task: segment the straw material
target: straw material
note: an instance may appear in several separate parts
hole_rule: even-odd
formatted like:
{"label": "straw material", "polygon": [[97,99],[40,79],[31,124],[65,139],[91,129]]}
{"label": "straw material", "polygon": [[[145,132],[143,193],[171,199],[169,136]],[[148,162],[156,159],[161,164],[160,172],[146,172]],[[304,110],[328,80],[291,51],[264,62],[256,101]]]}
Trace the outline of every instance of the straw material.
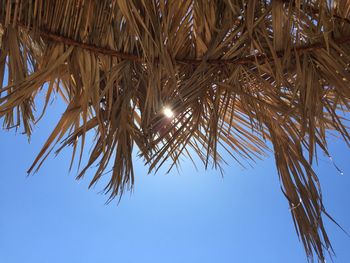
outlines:
{"label": "straw material", "polygon": [[[132,186],[134,181],[132,150],[137,149],[151,171],[156,171],[167,159],[176,166],[181,157],[196,153],[206,167],[210,165],[220,167],[223,152],[227,151],[236,161],[251,160],[264,156],[269,146],[273,147],[282,190],[289,203],[297,232],[311,261],[314,254],[323,262],[325,250],[333,251],[325,230],[321,215],[325,213],[318,179],[312,168],[317,147],[328,155],[326,132],[335,130],[348,144],[350,137],[344,114],[349,111],[350,49],[350,2],[345,0],[335,1],[298,0],[293,1],[183,0],[166,1],[124,0],[0,0],[0,7],[0,115],[5,128],[22,127],[27,135],[31,135],[33,125],[41,118],[35,112],[35,98],[41,91],[45,92],[44,112],[51,98],[57,93],[67,102],[67,108],[30,168],[29,173],[36,171],[58,142],[63,142],[58,151],[67,146],[73,147],[72,164],[75,157],[80,163],[85,144],[93,144],[89,159],[78,175],[80,179],[89,167],[97,165],[96,173],[90,184],[94,185],[104,174],[108,163],[114,165],[106,191],[113,198]],[[95,141],[86,141],[86,134],[90,131],[96,131]],[[174,116],[167,117],[163,114],[163,108],[168,106]]]}

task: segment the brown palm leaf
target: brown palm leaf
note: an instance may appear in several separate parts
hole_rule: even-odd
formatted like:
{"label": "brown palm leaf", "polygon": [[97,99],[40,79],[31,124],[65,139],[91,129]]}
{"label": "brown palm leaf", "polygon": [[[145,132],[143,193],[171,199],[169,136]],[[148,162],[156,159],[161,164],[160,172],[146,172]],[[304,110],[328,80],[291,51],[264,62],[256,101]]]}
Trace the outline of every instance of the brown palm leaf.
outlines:
{"label": "brown palm leaf", "polygon": [[[45,108],[55,92],[67,102],[67,108],[32,165],[28,172],[36,171],[58,142],[63,142],[58,151],[67,146],[73,146],[72,163],[76,153],[80,153],[80,162],[88,131],[96,130],[96,134],[89,160],[78,176],[82,177],[88,168],[97,163],[96,173],[90,185],[95,184],[103,175],[108,164],[113,162],[113,171],[105,190],[113,198],[132,186],[134,181],[132,154],[134,148],[138,149],[150,171],[156,170],[169,159],[175,166],[181,157],[196,153],[206,166],[213,164],[219,167],[222,160],[222,151],[227,150],[237,162],[261,157],[272,144],[282,189],[289,203],[296,229],[310,259],[314,253],[323,261],[325,249],[333,251],[324,228],[321,214],[325,213],[318,179],[311,166],[317,147],[327,154],[327,132],[331,130],[338,132],[348,144],[350,138],[344,115],[350,108],[350,1],[302,0],[297,1],[179,0],[133,0],[0,0],[0,114],[5,128],[22,127],[29,137],[34,123],[41,119],[35,115],[35,98],[43,89],[46,93]],[[168,118],[162,111],[168,106]]]}

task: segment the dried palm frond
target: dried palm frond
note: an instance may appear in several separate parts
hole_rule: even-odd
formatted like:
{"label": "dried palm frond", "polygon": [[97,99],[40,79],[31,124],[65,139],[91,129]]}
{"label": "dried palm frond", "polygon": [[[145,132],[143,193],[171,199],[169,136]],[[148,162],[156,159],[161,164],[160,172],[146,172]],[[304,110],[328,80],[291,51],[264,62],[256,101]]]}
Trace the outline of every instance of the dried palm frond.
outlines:
{"label": "dried palm frond", "polygon": [[[82,177],[88,168],[97,163],[97,171],[90,185],[94,185],[103,175],[108,164],[113,162],[113,172],[105,189],[113,198],[134,184],[132,155],[135,146],[151,170],[157,170],[167,159],[176,165],[181,157],[196,153],[206,166],[210,164],[220,165],[222,151],[227,150],[238,162],[242,159],[252,159],[264,155],[271,141],[282,189],[289,203],[297,232],[310,259],[314,253],[323,261],[325,250],[333,251],[321,218],[324,210],[318,178],[311,167],[318,147],[328,154],[326,132],[332,130],[338,132],[348,144],[350,137],[344,114],[349,111],[350,95],[350,1],[302,0],[297,1],[179,0],[174,1],[156,0],[151,1],[133,0],[0,0],[0,115],[6,128],[22,126],[27,136],[31,135],[33,125],[38,119],[35,114],[35,99],[41,90],[46,90],[45,108],[56,91],[67,103],[67,108],[30,168],[29,173],[36,171],[58,142],[63,144],[58,151],[67,146],[73,146],[72,163],[76,153],[80,151],[79,164],[86,142],[86,133],[96,130],[96,139],[87,163],[78,176]],[[172,112],[168,117],[163,114],[164,107],[169,107]]]}

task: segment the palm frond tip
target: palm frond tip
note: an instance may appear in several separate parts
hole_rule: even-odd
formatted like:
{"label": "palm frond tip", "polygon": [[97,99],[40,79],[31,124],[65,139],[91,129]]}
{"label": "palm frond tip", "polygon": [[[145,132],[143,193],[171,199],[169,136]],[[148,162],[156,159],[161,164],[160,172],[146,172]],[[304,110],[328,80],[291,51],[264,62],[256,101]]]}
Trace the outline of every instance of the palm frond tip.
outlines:
{"label": "palm frond tip", "polygon": [[[222,159],[220,149],[225,149],[235,158],[252,159],[264,155],[268,142],[272,143],[282,189],[289,203],[297,232],[310,259],[314,253],[323,261],[325,249],[333,251],[321,218],[324,209],[318,179],[311,166],[317,146],[327,153],[327,130],[337,131],[348,144],[350,137],[343,114],[349,110],[350,50],[350,2],[345,0],[333,1],[242,1],[232,0],[200,1],[188,0],[174,1],[156,0],[152,1],[102,0],[1,0],[0,5],[0,96],[0,115],[6,128],[22,126],[28,137],[36,120],[34,99],[41,89],[46,89],[45,109],[54,91],[60,93],[68,106],[28,172],[36,171],[57,143],[62,141],[62,148],[72,145],[75,158],[79,142],[84,146],[86,133],[95,128],[97,134],[88,162],[78,175],[79,179],[92,164],[99,164],[91,185],[95,184],[103,175],[108,163],[113,163],[113,171],[109,182],[105,189],[112,197],[122,194],[125,188],[131,188],[134,180],[132,153],[135,144],[151,170],[157,170],[168,158],[175,164],[190,151],[196,153],[206,166],[211,162],[218,165]],[[171,115],[165,116],[161,113],[166,105],[171,108]],[[9,81],[4,87],[4,79]]]}

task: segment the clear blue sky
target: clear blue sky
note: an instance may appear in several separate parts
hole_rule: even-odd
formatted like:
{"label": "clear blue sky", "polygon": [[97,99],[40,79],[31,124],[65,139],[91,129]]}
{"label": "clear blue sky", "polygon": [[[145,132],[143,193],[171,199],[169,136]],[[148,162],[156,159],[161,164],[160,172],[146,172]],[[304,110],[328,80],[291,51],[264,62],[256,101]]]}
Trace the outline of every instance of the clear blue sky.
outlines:
{"label": "clear blue sky", "polygon": [[[13,263],[102,263],[106,262],[135,263],[161,262],[166,263],[207,263],[218,262],[287,263],[306,262],[306,258],[301,244],[297,238],[286,201],[280,190],[277,175],[272,157],[257,163],[254,169],[243,170],[234,163],[225,167],[225,175],[223,179],[217,171],[195,170],[190,163],[184,163],[180,172],[174,171],[168,175],[160,173],[155,176],[146,174],[147,170],[140,161],[135,162],[136,174],[136,184],[133,194],[126,194],[119,205],[115,202],[105,205],[107,197],[99,193],[103,185],[87,190],[89,177],[80,181],[75,180],[75,172],[68,173],[70,150],[65,151],[57,157],[48,159],[38,174],[26,178],[26,171],[43,144],[61,113],[62,105],[56,102],[51,107],[45,118],[36,127],[29,145],[26,136],[13,132],[0,131],[0,151],[1,172],[0,195],[0,262]],[[340,175],[328,159],[321,156],[318,171],[323,188],[324,201],[327,209],[341,225],[350,232],[350,181],[349,150],[342,143],[335,141],[330,144],[336,163],[344,170],[344,175]],[[333,224],[326,220],[328,232],[337,254],[336,263],[349,263],[350,253],[350,238]]]}

